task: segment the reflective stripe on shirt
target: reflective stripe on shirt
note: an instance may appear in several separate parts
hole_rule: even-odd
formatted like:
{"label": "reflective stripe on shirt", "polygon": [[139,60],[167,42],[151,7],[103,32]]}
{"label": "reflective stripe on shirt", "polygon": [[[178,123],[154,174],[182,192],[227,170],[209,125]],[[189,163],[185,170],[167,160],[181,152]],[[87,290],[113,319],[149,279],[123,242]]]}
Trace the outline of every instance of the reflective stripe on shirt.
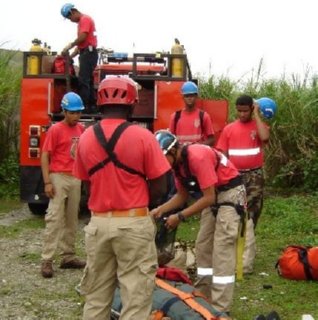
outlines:
{"label": "reflective stripe on shirt", "polygon": [[213,276],[212,278],[212,282],[216,284],[227,284],[234,283],[235,281],[235,276],[233,275],[231,276]]}
{"label": "reflective stripe on shirt", "polygon": [[213,275],[213,269],[211,268],[206,268],[198,267],[197,270],[197,275],[201,276],[212,275]]}
{"label": "reflective stripe on shirt", "polygon": [[229,149],[228,154],[231,156],[244,156],[255,155],[259,154],[261,150],[260,147],[256,147],[258,148],[244,149]]}
{"label": "reflective stripe on shirt", "polygon": [[222,154],[221,157],[220,162],[223,166],[227,166],[228,160],[226,156]]}
{"label": "reflective stripe on shirt", "polygon": [[177,135],[178,140],[182,142],[197,142],[201,140],[201,134],[195,134],[193,135]]}

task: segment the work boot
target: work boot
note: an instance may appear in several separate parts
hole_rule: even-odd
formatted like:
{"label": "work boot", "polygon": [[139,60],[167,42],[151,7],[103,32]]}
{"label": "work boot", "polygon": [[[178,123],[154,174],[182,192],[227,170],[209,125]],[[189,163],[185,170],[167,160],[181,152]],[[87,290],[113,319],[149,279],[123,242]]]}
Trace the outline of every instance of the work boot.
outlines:
{"label": "work boot", "polygon": [[266,317],[263,315],[259,315],[257,316],[252,320],[266,320]]}
{"label": "work boot", "polygon": [[267,315],[266,320],[280,320],[280,317],[276,311],[272,311]]}
{"label": "work boot", "polygon": [[65,269],[83,269],[85,267],[86,263],[86,262],[81,260],[77,258],[75,258],[69,261],[62,260],[61,265],[60,263],[60,268]]}
{"label": "work boot", "polygon": [[52,278],[53,276],[53,265],[51,260],[43,260],[41,266],[41,273],[44,278]]}

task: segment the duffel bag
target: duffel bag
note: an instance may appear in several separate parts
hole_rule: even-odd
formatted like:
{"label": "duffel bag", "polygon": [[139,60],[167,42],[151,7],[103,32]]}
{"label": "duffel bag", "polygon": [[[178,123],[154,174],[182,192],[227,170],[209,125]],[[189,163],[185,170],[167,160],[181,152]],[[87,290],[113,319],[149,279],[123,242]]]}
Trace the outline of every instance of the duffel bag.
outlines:
{"label": "duffel bag", "polygon": [[318,280],[318,247],[312,247],[300,246],[293,245],[285,248],[282,254],[276,263],[276,267],[278,271],[279,275],[285,278],[295,280]]}

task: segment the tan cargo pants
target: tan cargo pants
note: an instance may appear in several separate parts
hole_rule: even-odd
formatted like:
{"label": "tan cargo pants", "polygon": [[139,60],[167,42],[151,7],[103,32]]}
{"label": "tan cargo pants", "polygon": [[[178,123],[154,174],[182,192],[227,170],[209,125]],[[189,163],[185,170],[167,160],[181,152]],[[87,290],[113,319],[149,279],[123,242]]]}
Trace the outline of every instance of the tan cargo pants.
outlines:
{"label": "tan cargo pants", "polygon": [[81,292],[85,297],[85,302],[83,320],[103,320],[110,319],[110,314],[113,296],[116,286],[119,285],[122,304],[120,320],[136,320],[147,319],[151,313],[152,299],[152,295],[155,285],[155,276],[157,265],[157,257],[155,244],[154,240],[155,236],[155,225],[150,216],[140,217],[102,217],[92,216],[90,223],[85,228],[85,242],[87,257],[87,263],[81,283]]}
{"label": "tan cargo pants", "polygon": [[45,223],[46,223],[43,240],[42,257],[43,260],[52,260],[58,247],[61,251],[62,258],[66,261],[72,260],[75,256],[75,240],[77,231],[79,207],[81,192],[81,181],[75,177],[60,173],[51,173],[50,178],[56,193],[54,198],[50,199],[49,204],[45,218]]}
{"label": "tan cargo pants", "polygon": [[263,191],[265,182],[262,168],[256,170],[252,170],[241,173],[246,190],[247,196],[247,208],[250,218],[247,223],[246,234],[246,238],[243,259],[243,269],[244,273],[252,273],[254,268],[254,262],[256,254],[256,248],[255,229],[261,213],[263,205]]}
{"label": "tan cargo pants", "polygon": [[[228,312],[232,303],[235,283],[236,257],[236,251],[237,241],[240,223],[240,217],[233,206],[220,206],[216,218],[209,207],[203,210],[201,216],[200,227],[196,242],[196,255],[198,280],[195,286],[210,299],[213,307],[219,311]],[[230,190],[218,193],[217,203],[230,202],[234,204],[244,204],[246,201],[246,195],[244,186],[239,186]]]}

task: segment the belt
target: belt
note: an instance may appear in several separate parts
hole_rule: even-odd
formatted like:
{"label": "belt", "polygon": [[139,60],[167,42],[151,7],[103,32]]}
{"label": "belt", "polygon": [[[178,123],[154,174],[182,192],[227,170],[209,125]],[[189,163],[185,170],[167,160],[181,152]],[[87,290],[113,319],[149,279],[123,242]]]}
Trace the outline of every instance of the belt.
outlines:
{"label": "belt", "polygon": [[93,52],[94,52],[98,49],[95,48],[97,47],[89,46],[88,47],[79,49],[80,53],[82,53],[86,51]]}
{"label": "belt", "polygon": [[65,175],[69,176],[73,176],[72,172],[51,172],[53,173]]}
{"label": "belt", "polygon": [[115,210],[104,212],[96,212],[92,211],[92,216],[101,217],[140,217],[149,215],[149,211],[147,207],[143,207],[145,208],[138,208],[126,210]]}
{"label": "belt", "polygon": [[257,171],[257,170],[261,170],[263,168],[261,167],[256,167],[258,168],[246,169],[239,170],[239,172],[243,173]]}
{"label": "belt", "polygon": [[217,191],[220,192],[228,191],[229,190],[236,187],[241,185],[243,184],[242,177],[239,175],[229,180],[229,182],[227,184],[223,185],[217,187]]}

